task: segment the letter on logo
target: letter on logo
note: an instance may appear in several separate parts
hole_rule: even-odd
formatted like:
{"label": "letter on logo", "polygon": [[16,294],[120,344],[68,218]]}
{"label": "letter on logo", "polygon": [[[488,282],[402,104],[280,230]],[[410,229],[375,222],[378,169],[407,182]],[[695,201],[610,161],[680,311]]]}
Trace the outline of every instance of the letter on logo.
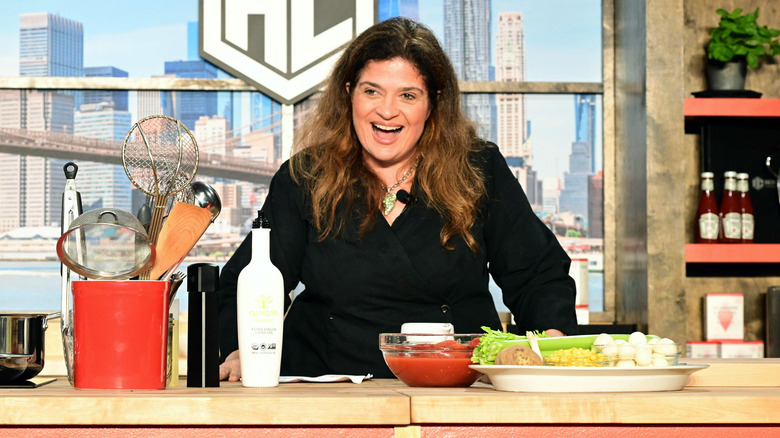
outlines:
{"label": "letter on logo", "polygon": [[358,34],[373,24],[376,18],[376,0],[200,0],[200,56],[221,68],[255,86],[262,92],[283,103],[293,104],[313,93],[327,76],[343,48]]}

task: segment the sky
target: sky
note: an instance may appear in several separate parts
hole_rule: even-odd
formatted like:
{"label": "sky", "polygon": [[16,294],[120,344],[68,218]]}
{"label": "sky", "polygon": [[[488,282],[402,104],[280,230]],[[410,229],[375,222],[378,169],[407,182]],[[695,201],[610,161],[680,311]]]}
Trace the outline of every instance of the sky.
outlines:
{"label": "sky", "polygon": [[[183,60],[187,58],[186,36],[187,22],[198,21],[198,0],[135,0],[131,2],[116,0],[0,0],[0,76],[18,76],[19,14],[34,12],[51,12],[81,22],[84,27],[84,63],[86,67],[111,65],[126,71],[133,77],[146,77],[162,74],[165,61]],[[492,0],[492,24],[495,32],[498,11],[518,11],[523,13],[526,50],[527,81],[601,82],[600,0]],[[528,119],[532,122],[532,142],[534,150],[534,166],[542,177],[560,176],[568,167],[568,155],[574,136],[574,104],[572,95],[540,96],[528,95],[527,100]],[[419,0],[420,17],[441,39],[443,9],[442,0]]]}

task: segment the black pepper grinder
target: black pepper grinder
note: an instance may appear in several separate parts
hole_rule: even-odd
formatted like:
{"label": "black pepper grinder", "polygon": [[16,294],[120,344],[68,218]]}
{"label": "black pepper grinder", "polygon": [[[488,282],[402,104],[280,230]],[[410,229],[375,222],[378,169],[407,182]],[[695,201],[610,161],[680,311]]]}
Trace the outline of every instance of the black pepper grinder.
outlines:
{"label": "black pepper grinder", "polygon": [[187,272],[188,306],[188,336],[187,369],[187,387],[219,387],[219,347],[218,324],[219,310],[218,306],[219,278],[219,266],[207,263],[196,263],[188,266]]}

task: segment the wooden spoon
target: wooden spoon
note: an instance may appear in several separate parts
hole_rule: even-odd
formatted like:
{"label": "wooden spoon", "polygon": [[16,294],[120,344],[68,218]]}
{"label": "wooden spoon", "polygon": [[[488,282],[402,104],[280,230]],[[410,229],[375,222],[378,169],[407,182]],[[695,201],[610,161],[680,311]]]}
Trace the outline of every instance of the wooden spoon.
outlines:
{"label": "wooden spoon", "polygon": [[178,202],[173,207],[160,232],[156,248],[157,252],[157,257],[148,277],[153,280],[157,280],[177,262],[185,257],[198,241],[210,224],[212,215],[208,210],[185,202]]}

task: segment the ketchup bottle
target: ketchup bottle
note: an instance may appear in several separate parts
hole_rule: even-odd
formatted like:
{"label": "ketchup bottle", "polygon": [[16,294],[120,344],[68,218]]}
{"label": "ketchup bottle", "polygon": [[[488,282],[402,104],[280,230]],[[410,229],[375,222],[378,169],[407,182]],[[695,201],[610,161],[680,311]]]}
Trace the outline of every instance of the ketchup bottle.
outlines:
{"label": "ketchup bottle", "polygon": [[740,203],[736,185],[736,172],[727,170],[724,174],[724,190],[720,206],[721,230],[721,237],[720,241],[724,243],[740,243],[742,240],[742,229]]}
{"label": "ketchup bottle", "polygon": [[701,191],[697,215],[697,230],[696,243],[717,243],[718,239],[720,222],[718,206],[714,193],[714,174],[711,172],[703,172],[701,175]]}
{"label": "ketchup bottle", "polygon": [[753,243],[754,239],[754,213],[749,192],[748,175],[747,173],[737,173],[737,189],[739,193],[742,233],[742,243]]}

